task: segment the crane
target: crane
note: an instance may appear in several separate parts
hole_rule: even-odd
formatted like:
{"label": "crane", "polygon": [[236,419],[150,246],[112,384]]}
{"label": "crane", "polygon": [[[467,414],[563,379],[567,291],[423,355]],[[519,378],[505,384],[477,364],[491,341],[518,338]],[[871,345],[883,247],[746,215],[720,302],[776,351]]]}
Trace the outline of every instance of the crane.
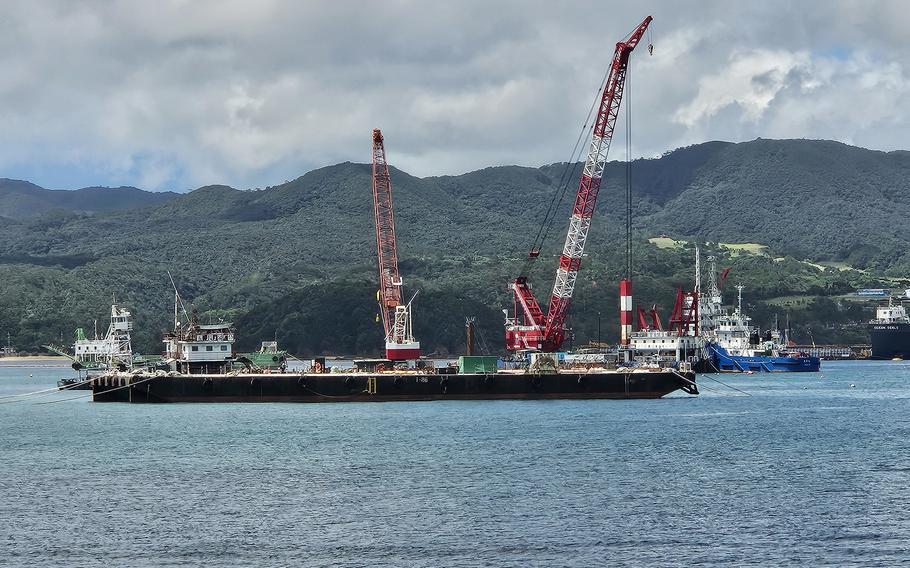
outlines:
{"label": "crane", "polygon": [[420,357],[420,344],[413,338],[411,306],[414,298],[406,304],[402,304],[402,280],[399,273],[397,247],[392,199],[392,190],[383,137],[380,129],[372,129],[372,188],[379,274],[379,289],[377,293],[385,336],[385,344],[386,358],[392,361],[412,360]]}
{"label": "crane", "polygon": [[[588,152],[576,194],[563,251],[560,257],[548,310],[545,316],[524,273],[510,283],[514,298],[512,317],[506,311],[506,346],[510,350],[558,351],[565,337],[566,330],[565,323],[571,301],[607,158],[624,89],[626,73],[631,53],[641,40],[653,18],[649,15],[625,40],[617,43],[594,123]],[[629,324],[631,324],[631,282],[625,279],[620,287],[629,294],[628,302]],[[538,257],[541,249],[536,246],[529,252],[529,260]]]}

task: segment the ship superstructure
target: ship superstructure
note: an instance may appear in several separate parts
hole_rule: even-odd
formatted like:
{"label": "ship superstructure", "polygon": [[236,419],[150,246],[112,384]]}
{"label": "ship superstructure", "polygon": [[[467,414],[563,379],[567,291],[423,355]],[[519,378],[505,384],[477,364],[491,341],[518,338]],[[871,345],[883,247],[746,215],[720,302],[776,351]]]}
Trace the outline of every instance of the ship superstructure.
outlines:
{"label": "ship superstructure", "polygon": [[90,340],[86,335],[83,328],[76,329],[72,356],[64,348],[51,345],[44,346],[54,352],[67,357],[73,361],[72,367],[77,370],[86,369],[116,369],[125,370],[132,369],[134,361],[130,333],[133,329],[132,316],[130,311],[114,303],[111,307],[110,321],[108,329],[104,336],[99,336],[96,328],[94,338]]}
{"label": "ship superstructure", "polygon": [[234,342],[234,329],[231,323],[221,321],[200,325],[195,308],[188,312],[175,283],[169,273],[174,291],[173,331],[165,334],[163,338],[164,346],[164,363],[173,371],[187,374],[210,373],[226,373],[231,370],[235,359]]}
{"label": "ship superstructure", "polygon": [[696,364],[704,355],[704,344],[700,332],[701,321],[700,316],[701,307],[699,299],[701,295],[700,270],[700,253],[696,247],[696,253],[694,289],[689,293],[678,288],[673,311],[666,330],[655,305],[648,310],[638,307],[638,330],[629,333],[629,347],[624,358],[629,361],[634,360],[641,364],[656,366],[678,366],[682,364]]}
{"label": "ship superstructure", "polygon": [[232,324],[224,322],[205,324],[198,323],[194,312],[186,323],[178,321],[174,331],[165,335],[163,341],[165,345],[164,357],[171,365],[172,369],[186,374],[203,373],[225,373],[231,369],[235,357],[234,348],[234,329]]}

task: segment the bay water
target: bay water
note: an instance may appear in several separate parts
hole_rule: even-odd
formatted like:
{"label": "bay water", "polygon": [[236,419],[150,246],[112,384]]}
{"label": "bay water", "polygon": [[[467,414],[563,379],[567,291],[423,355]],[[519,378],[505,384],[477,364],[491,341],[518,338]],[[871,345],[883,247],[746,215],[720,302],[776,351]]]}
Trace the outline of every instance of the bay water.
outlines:
{"label": "bay water", "polygon": [[[700,375],[701,396],[675,395],[659,400],[609,401],[453,401],[393,403],[128,405],[91,403],[86,391],[55,392],[20,399],[0,398],[0,566],[584,566],[629,565],[667,566],[790,565],[889,566],[910,562],[910,362],[824,362],[821,373],[761,375]],[[74,375],[65,367],[0,363],[0,397],[53,387],[58,378]]]}

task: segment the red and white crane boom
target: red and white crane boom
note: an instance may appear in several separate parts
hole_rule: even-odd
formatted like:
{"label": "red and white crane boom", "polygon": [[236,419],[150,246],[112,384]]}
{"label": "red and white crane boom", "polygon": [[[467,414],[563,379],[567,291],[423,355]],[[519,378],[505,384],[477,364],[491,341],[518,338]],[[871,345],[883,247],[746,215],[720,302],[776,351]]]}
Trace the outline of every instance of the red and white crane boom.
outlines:
{"label": "red and white crane boom", "polygon": [[379,129],[374,129],[372,148],[372,187],[379,273],[379,286],[378,297],[386,344],[386,358],[393,361],[415,359],[420,357],[420,345],[414,338],[412,332],[411,303],[402,305],[402,280],[399,273],[391,183],[382,134]]}
{"label": "red and white crane boom", "polygon": [[[653,17],[648,16],[625,40],[617,43],[594,123],[588,152],[576,195],[563,251],[560,258],[548,311],[545,317],[524,275],[517,278],[510,285],[514,295],[514,316],[506,319],[506,341],[508,350],[525,350],[558,351],[565,337],[565,324],[585,246],[621,102],[630,55],[642,38]],[[539,255],[539,248],[531,251],[530,256]]]}

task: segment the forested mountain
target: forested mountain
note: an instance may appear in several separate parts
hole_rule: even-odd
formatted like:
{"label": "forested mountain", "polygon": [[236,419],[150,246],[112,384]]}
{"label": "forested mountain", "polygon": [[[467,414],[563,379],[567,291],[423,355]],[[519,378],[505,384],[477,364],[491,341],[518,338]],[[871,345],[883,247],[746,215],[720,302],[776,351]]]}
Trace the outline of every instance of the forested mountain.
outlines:
{"label": "forested mountain", "polygon": [[49,190],[26,181],[0,178],[0,217],[15,219],[31,217],[54,210],[60,210],[76,212],[98,212],[145,206],[162,203],[176,197],[176,192],[150,192],[131,187],[90,187],[73,190]]}
{"label": "forested mountain", "polygon": [[[253,192],[212,185],[182,195],[150,193],[128,188],[101,190],[137,198],[114,215],[97,214],[115,199],[75,199],[76,192],[21,191],[35,201],[21,200],[15,219],[0,218],[0,333],[10,332],[16,345],[29,350],[49,341],[68,342],[74,328],[105,317],[112,293],[136,313],[136,345],[145,352],[159,351],[158,339],[170,318],[172,293],[167,275],[170,270],[184,294],[206,316],[236,320],[244,348],[274,337],[295,353],[375,353],[382,342],[376,316],[370,167],[364,164],[344,163],[312,171],[293,181]],[[662,235],[702,245],[734,269],[731,277],[747,285],[747,297],[762,324],[789,313],[797,326],[818,341],[862,340],[867,309],[837,298],[857,286],[898,284],[883,278],[910,275],[909,239],[901,230],[910,208],[907,175],[910,153],[870,151],[833,142],[796,140],[760,140],[738,144],[710,142],[633,163],[635,298],[670,309],[675,285],[692,286],[692,244],[660,249],[647,240]],[[577,179],[578,167],[556,164],[538,168],[511,166],[489,168],[457,176],[420,178],[392,169],[401,268],[407,292],[421,291],[415,306],[415,330],[427,351],[456,352],[462,349],[464,316],[477,316],[481,333],[493,351],[501,346],[502,308],[511,305],[506,282],[516,275],[551,198],[560,192],[560,178],[571,177],[547,245],[530,274],[539,296],[548,297]],[[599,312],[605,339],[616,334],[616,289],[622,265],[624,163],[609,163],[577,290],[571,323],[578,343],[595,339]],[[735,253],[717,242],[767,244],[767,254]],[[13,192],[2,188],[25,182],[1,182],[0,201]],[[824,269],[808,261],[838,263],[839,268]]]}

